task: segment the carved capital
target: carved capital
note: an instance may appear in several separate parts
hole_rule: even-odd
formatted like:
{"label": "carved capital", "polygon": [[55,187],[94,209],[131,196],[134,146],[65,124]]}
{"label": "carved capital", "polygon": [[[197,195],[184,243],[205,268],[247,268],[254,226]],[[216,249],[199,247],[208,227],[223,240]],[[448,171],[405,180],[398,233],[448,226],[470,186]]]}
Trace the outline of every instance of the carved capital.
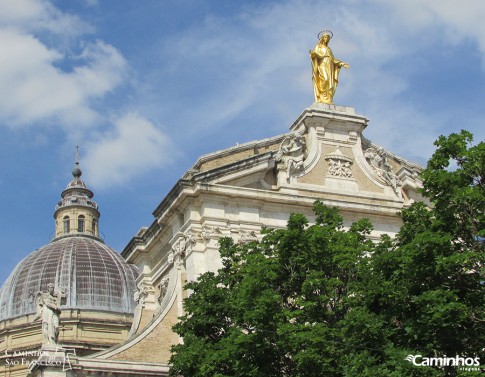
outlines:
{"label": "carved capital", "polygon": [[174,263],[174,259],[177,257],[181,259],[181,260],[185,259],[186,255],[192,250],[192,246],[196,243],[195,237],[192,234],[190,228],[185,234],[178,232],[178,236],[173,244],[172,243],[171,251],[168,256],[168,260],[169,264]]}
{"label": "carved capital", "polygon": [[249,243],[250,242],[259,240],[258,236],[255,231],[241,231],[243,230],[239,231],[238,243],[241,244]]}
{"label": "carved capital", "polygon": [[208,242],[213,238],[215,238],[220,237],[222,233],[219,227],[212,227],[204,225],[201,230],[198,234],[199,239],[203,241]]}

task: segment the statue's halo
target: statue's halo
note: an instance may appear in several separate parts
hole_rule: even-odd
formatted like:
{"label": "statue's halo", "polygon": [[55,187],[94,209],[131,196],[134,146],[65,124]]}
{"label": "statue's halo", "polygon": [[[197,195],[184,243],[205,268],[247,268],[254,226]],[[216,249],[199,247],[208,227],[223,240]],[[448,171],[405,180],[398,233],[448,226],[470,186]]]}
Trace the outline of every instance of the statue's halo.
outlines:
{"label": "statue's halo", "polygon": [[318,34],[318,37],[319,41],[321,37],[326,34],[327,35],[329,35],[331,39],[333,36],[333,35],[332,31],[328,30],[324,30],[322,31]]}

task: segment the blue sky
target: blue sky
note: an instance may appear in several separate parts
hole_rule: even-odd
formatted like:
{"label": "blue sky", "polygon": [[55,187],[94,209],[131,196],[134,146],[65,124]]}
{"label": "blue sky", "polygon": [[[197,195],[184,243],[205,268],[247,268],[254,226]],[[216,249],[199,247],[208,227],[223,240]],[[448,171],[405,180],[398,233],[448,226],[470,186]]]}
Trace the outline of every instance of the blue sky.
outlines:
{"label": "blue sky", "polygon": [[0,0],[0,206],[1,210],[0,282],[4,281],[15,265],[24,257],[50,240],[54,231],[53,208],[71,177],[76,145],[80,145],[80,159],[84,182],[93,190],[101,212],[100,228],[110,246],[120,252],[141,227],[151,224],[153,210],[184,172],[203,154],[242,143],[287,132],[290,125],[313,100],[308,49],[314,48],[319,30],[331,29],[335,35],[330,44],[336,57],[349,63],[351,69],[342,71],[334,103],[353,107],[371,120],[364,134],[372,141],[409,160],[424,164],[433,151],[433,141],[440,135],[467,129],[480,141],[485,137],[485,1],[471,0],[459,3],[453,0],[341,0],[337,1],[291,0],[282,1],[120,0]]}

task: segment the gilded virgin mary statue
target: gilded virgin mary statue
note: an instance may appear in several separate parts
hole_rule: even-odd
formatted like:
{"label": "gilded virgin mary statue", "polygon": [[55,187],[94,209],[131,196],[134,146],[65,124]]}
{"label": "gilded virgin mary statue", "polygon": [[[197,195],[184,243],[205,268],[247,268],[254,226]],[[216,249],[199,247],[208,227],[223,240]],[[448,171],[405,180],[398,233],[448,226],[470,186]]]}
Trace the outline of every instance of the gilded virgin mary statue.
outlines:
{"label": "gilded virgin mary statue", "polygon": [[333,104],[333,99],[338,83],[338,78],[341,67],[349,68],[348,64],[339,60],[334,57],[333,53],[328,44],[333,35],[331,31],[326,30],[319,33],[318,36],[319,41],[314,50],[309,50],[312,64],[312,77],[314,90],[315,100],[317,102],[329,104]]}

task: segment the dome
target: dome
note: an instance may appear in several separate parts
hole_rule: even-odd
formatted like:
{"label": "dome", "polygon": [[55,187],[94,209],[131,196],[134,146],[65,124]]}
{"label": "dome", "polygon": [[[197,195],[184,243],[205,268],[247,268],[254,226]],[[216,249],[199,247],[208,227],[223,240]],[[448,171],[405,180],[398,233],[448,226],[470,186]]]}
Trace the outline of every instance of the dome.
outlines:
{"label": "dome", "polygon": [[[138,272],[136,266],[129,264],[100,238],[99,224],[100,214],[97,203],[93,199],[94,194],[81,179],[82,172],[79,166],[77,150],[76,161],[72,174],[73,178],[62,192],[54,211],[55,238],[49,243],[34,251],[20,261],[0,289],[0,354],[7,349],[22,351],[36,349],[47,342],[43,328],[49,328],[44,315],[49,312],[42,312],[42,317],[37,315],[39,292],[47,292],[49,285],[53,283],[61,313],[60,322],[55,342],[74,350],[77,355],[88,355],[124,341],[128,335],[133,321],[135,309],[134,294]],[[27,365],[23,363],[11,371],[15,376],[26,375]]]}
{"label": "dome", "polygon": [[66,303],[60,309],[64,310],[70,308],[81,310],[107,311],[111,312],[133,314],[135,305],[133,295],[136,286],[135,281],[137,274],[135,266],[127,264],[121,256],[97,238],[84,235],[78,235],[56,239],[35,251],[22,260],[16,267],[0,290],[0,321],[30,314],[36,311],[34,299],[38,291],[46,291],[48,283],[53,283],[57,289],[62,289],[66,295]]}

